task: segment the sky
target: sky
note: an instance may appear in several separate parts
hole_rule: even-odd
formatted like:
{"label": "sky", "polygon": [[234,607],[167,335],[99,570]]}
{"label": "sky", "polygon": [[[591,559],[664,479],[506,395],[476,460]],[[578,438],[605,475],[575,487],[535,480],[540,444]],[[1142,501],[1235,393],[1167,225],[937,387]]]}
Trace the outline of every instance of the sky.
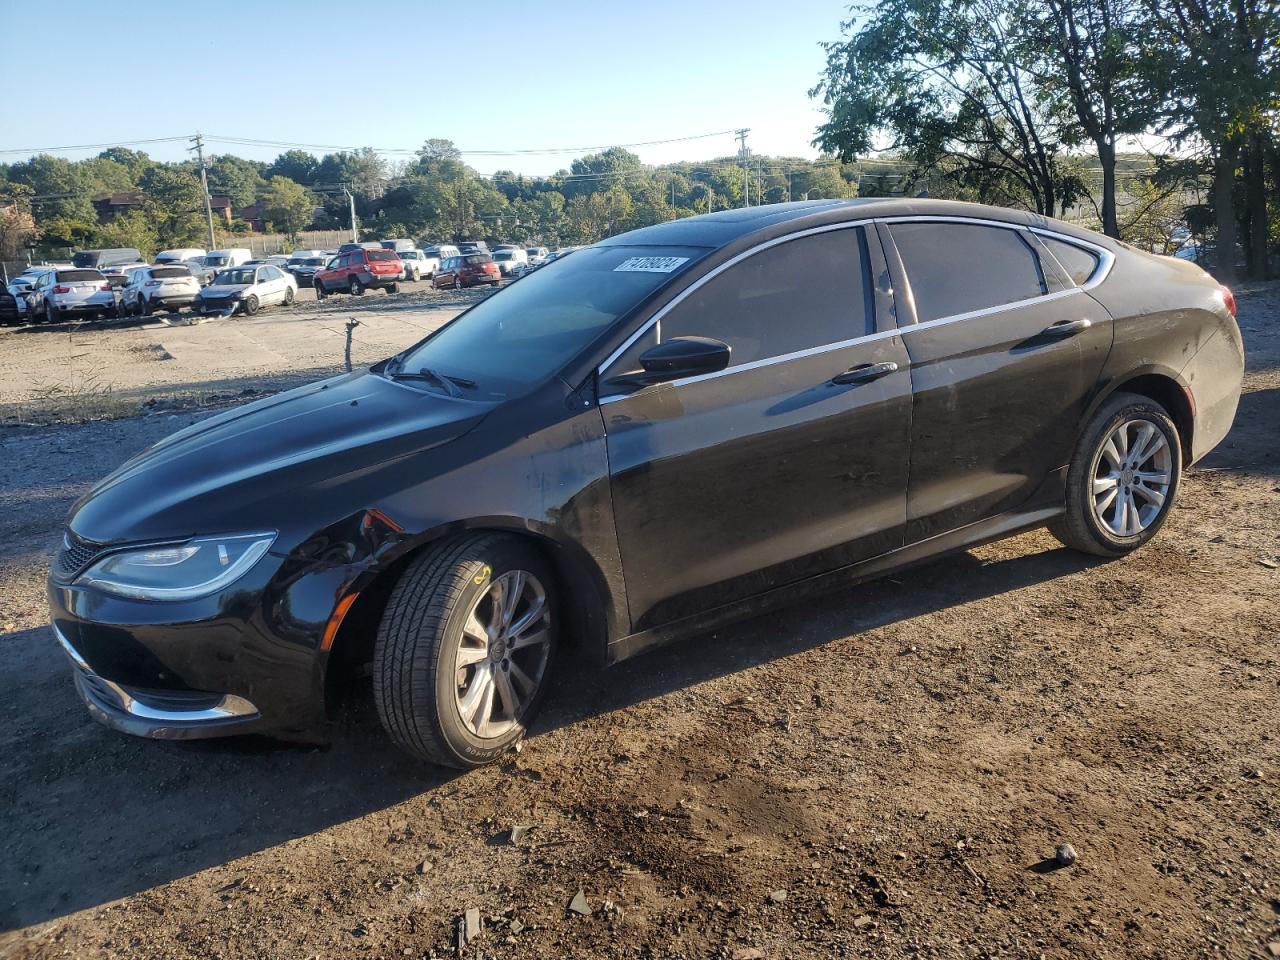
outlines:
{"label": "sky", "polygon": [[[792,0],[785,4],[755,0],[647,0],[643,3],[529,2],[377,3],[220,0],[163,5],[58,0],[56,53],[43,44],[5,42],[5,74],[18,89],[0,133],[0,162],[24,159],[37,149],[205,134],[208,151],[270,161],[285,146],[233,144],[216,137],[317,145],[314,154],[361,146],[412,151],[428,138],[451,139],[463,152],[594,148],[717,134],[663,145],[629,147],[648,164],[707,159],[736,153],[733,128],[749,127],[748,145],[755,154],[816,157],[811,141],[822,118],[819,103],[807,97],[825,62],[819,42],[837,39],[848,9],[845,0]],[[464,156],[482,175],[503,169],[530,175],[551,174],[588,149],[559,153]],[[17,37],[49,27],[28,0],[0,0],[0,36]],[[159,161],[185,158],[185,142],[138,145]],[[52,152],[78,160],[100,149]]]}

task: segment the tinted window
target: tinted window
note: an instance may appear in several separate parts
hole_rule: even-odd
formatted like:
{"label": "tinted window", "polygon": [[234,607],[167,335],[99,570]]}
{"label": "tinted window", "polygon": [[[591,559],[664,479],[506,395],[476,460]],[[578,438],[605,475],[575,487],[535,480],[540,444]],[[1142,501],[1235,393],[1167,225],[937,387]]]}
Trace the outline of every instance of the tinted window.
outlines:
{"label": "tinted window", "polygon": [[958,223],[921,222],[892,224],[892,236],[903,262],[914,298],[918,322],[923,322],[1038,297],[1048,292],[1038,258],[1030,245],[1017,230]]}
{"label": "tinted window", "polygon": [[189,269],[178,267],[168,267],[164,268],[157,268],[150,271],[151,276],[158,279],[163,278],[189,277],[191,275]]}
{"label": "tinted window", "polygon": [[[865,279],[867,254],[862,229],[850,229],[799,238],[765,250],[728,269],[690,294],[659,321],[659,336],[663,342],[679,336],[707,336],[730,344],[730,367],[860,337],[872,331],[873,315],[868,305],[869,287]],[[572,264],[577,255],[563,262]]]}
{"label": "tinted window", "polygon": [[62,282],[70,282],[99,281],[103,280],[103,276],[98,270],[65,270],[57,272],[57,281]]}
{"label": "tinted window", "polygon": [[[607,246],[583,249],[573,257],[544,268],[480,302],[405,355],[401,369],[412,373],[425,365],[445,376],[459,376],[475,381],[474,397],[495,398],[518,395],[573,359],[587,345],[657,289],[676,278],[707,251],[700,248]],[[656,258],[668,258],[665,272],[637,267],[642,258],[651,263]]]}
{"label": "tinted window", "polygon": [[486,254],[470,254],[460,259],[469,265],[476,265],[491,262],[492,258]]}
{"label": "tinted window", "polygon": [[1083,285],[1096,270],[1098,263],[1097,255],[1080,247],[1041,235],[1041,240],[1076,285]]}
{"label": "tinted window", "polygon": [[365,253],[369,261],[395,261],[399,259],[395,251],[378,249],[380,250],[370,250]]}

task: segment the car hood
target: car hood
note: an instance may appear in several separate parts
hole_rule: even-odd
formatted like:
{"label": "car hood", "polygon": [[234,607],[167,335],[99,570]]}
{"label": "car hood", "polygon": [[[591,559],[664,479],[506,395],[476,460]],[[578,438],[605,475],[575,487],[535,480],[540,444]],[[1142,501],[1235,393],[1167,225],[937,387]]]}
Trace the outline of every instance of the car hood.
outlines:
{"label": "car hood", "polygon": [[250,288],[252,284],[220,284],[218,285],[210,285],[204,288],[204,295],[211,297],[226,297],[241,293]]}
{"label": "car hood", "polygon": [[[223,412],[177,432],[121,466],[73,505],[69,525],[77,536],[100,543],[179,538],[198,534],[284,528],[292,522],[318,529],[329,515],[343,517],[406,485],[403,471],[382,468],[449,442],[474,428],[496,404],[447,398],[361,371],[302,387]],[[409,469],[416,480],[423,480],[421,463]]]}

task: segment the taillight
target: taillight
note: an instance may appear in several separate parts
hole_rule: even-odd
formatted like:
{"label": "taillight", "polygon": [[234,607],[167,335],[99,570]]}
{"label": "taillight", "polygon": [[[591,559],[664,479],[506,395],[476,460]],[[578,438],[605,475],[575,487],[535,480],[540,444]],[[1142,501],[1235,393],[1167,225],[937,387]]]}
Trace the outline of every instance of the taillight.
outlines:
{"label": "taillight", "polygon": [[105,282],[100,285],[99,289],[103,291],[110,291],[113,289],[110,282]]}
{"label": "taillight", "polygon": [[1237,315],[1237,306],[1236,299],[1232,291],[1225,286],[1221,286],[1221,291],[1226,308],[1234,319]]}
{"label": "taillight", "polygon": [[155,279],[146,281],[145,286],[148,287],[156,287],[161,285],[161,281]]}
{"label": "taillight", "polygon": [[72,288],[65,286],[59,285],[52,288],[52,293],[61,295],[70,293]]}

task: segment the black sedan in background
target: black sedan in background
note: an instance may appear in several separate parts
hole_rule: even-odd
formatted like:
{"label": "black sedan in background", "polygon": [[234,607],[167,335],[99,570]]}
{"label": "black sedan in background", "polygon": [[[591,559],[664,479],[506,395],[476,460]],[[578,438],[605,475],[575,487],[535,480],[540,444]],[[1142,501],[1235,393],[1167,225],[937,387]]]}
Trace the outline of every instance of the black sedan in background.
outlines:
{"label": "black sedan in background", "polygon": [[371,674],[376,707],[393,741],[425,760],[465,767],[493,760],[526,733],[558,658],[585,657],[603,664],[831,588],[1045,524],[1069,547],[1110,558],[1144,545],[1167,519],[1184,468],[1223,440],[1238,403],[1244,356],[1231,295],[1195,265],[1142,253],[1084,230],[1021,212],[939,201],[866,199],[765,206],[664,223],[578,250],[484,300],[406,351],[375,365],[222,413],[175,434],[121,467],[76,503],[48,581],[52,623],[91,714],[119,730],[163,739],[316,727],[352,677]]}

